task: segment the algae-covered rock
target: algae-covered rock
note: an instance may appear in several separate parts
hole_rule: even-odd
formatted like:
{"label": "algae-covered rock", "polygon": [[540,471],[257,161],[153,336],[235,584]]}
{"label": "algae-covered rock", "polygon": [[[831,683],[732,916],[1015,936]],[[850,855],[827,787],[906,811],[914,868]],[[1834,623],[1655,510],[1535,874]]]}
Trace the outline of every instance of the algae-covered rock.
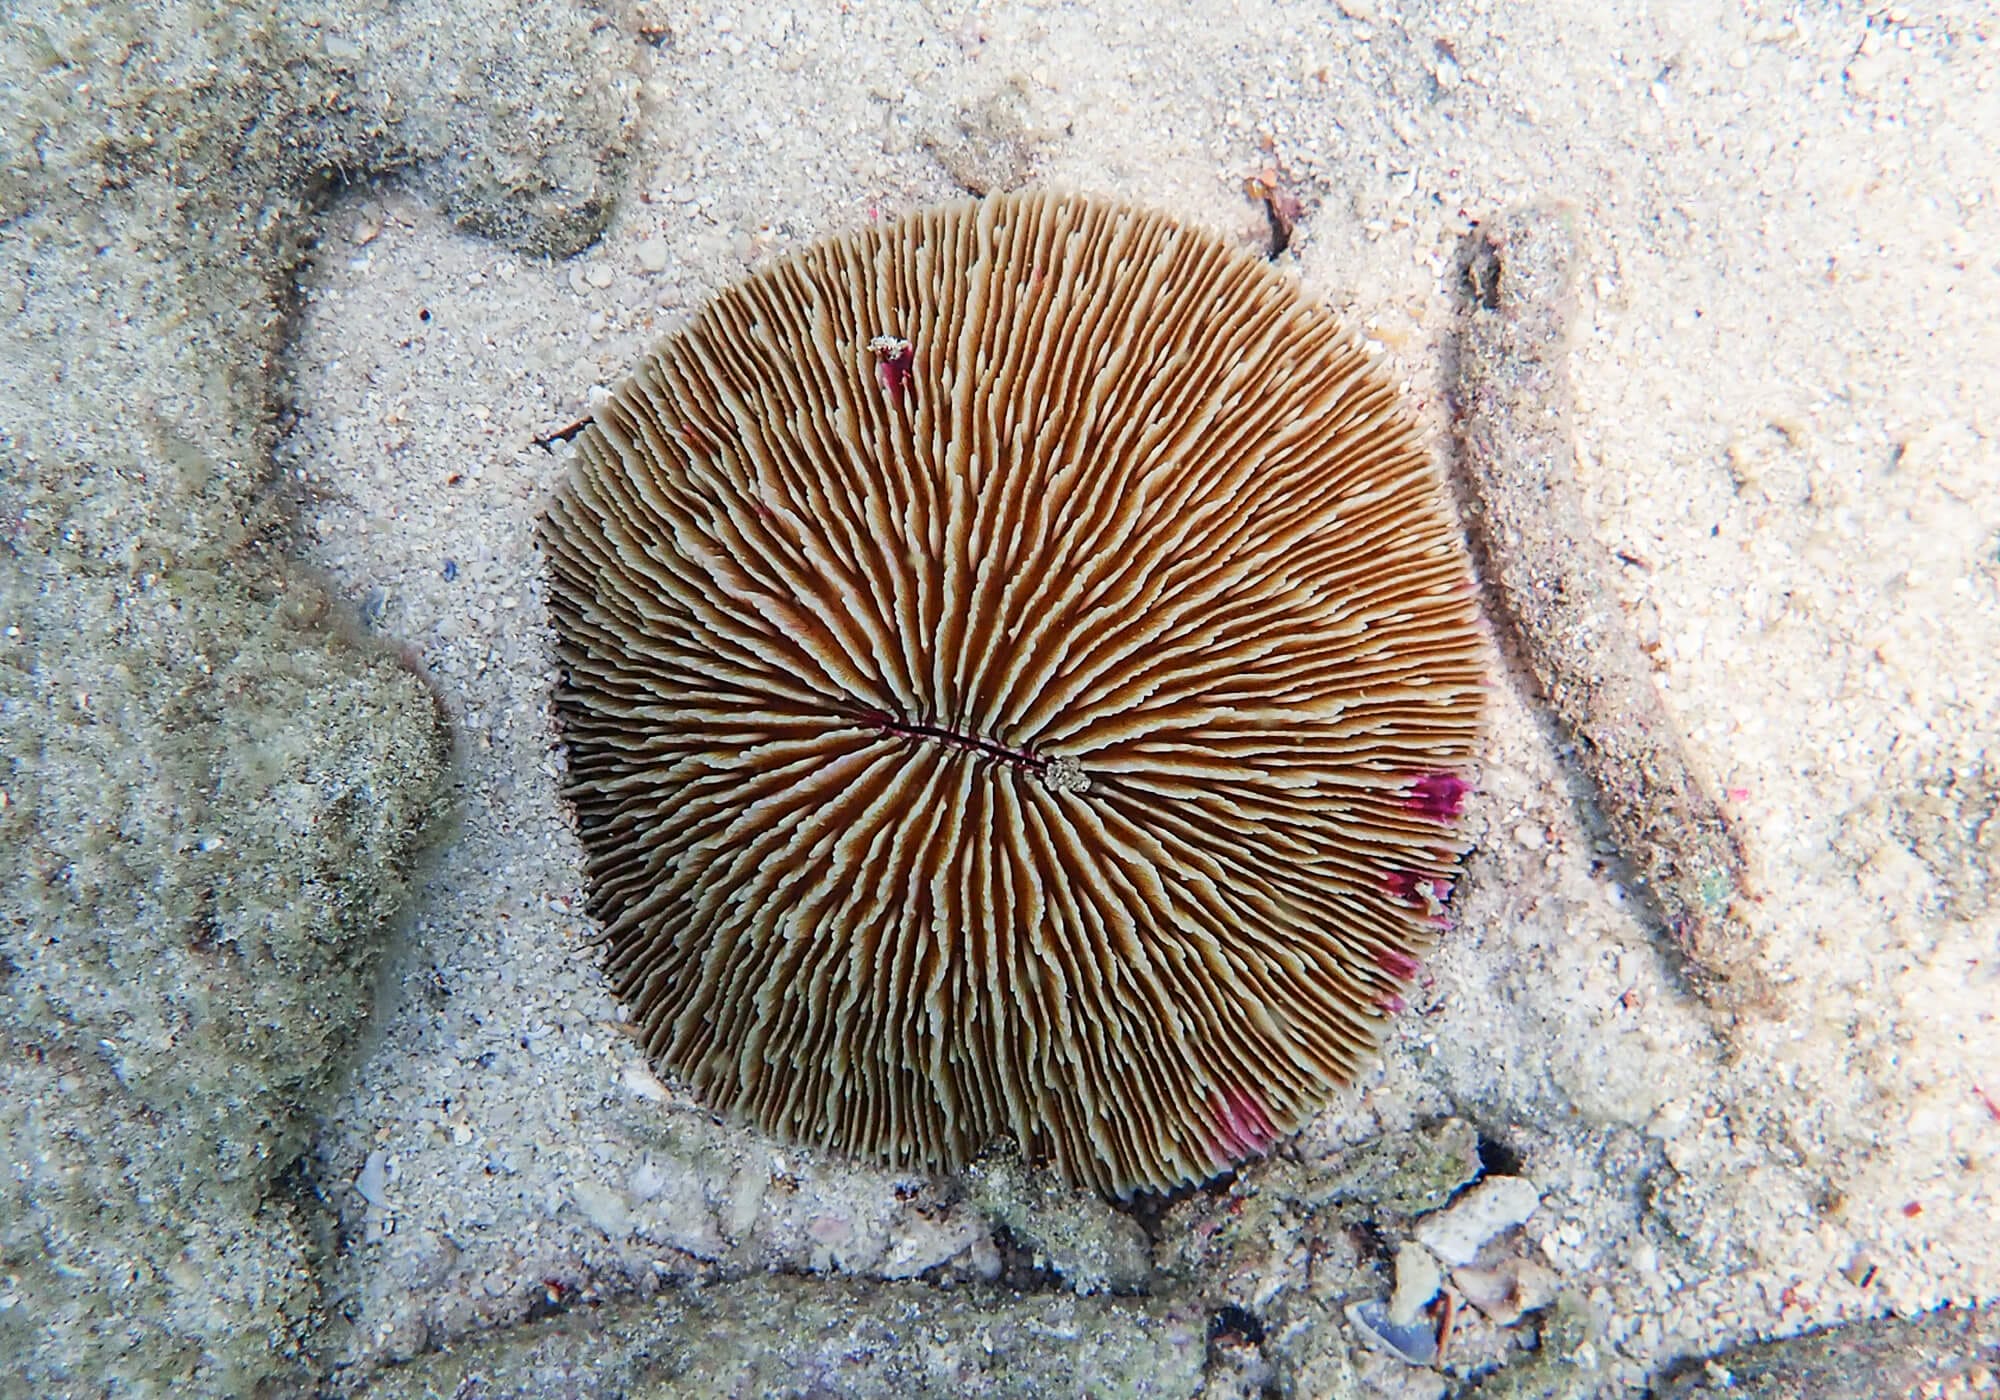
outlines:
{"label": "algae-covered rock", "polygon": [[437,83],[438,45],[400,43],[386,11],[367,46],[335,43],[307,4],[123,4],[25,0],[0,28],[0,758],[0,1148],[13,1166],[0,1190],[0,1394],[256,1394],[311,1379],[317,1326],[316,1225],[279,1184],[363,1024],[381,952],[445,782],[446,732],[429,693],[387,650],[340,627],[341,608],[295,574],[272,544],[284,513],[271,458],[289,285],[315,197],[333,180],[409,162],[464,222],[541,251],[572,248],[596,234],[630,111],[611,41],[592,37],[590,15],[549,4],[449,48],[459,79]]}
{"label": "algae-covered rock", "polygon": [[1290,1308],[1285,1322],[1269,1329],[1265,1348],[1276,1364],[1278,1394],[1290,1400],[1372,1400],[1371,1391],[1363,1382],[1338,1308],[1324,1303]]}
{"label": "algae-covered rock", "polygon": [[847,1397],[1030,1397],[1083,1394],[1103,1399],[1192,1396],[1200,1387],[1207,1339],[1204,1318],[1186,1305],[1162,1301],[1119,1300],[771,1277],[664,1295],[652,1301],[577,1310],[380,1373],[358,1392],[359,1400],[410,1400],[477,1395],[483,1400],[530,1400],[559,1395],[623,1395],[635,1400],[741,1395],[842,1400]]}
{"label": "algae-covered rock", "polygon": [[19,921],[6,935],[12,974],[0,990],[15,1033],[98,1057],[123,1089],[159,1120],[158,1137],[181,1141],[207,1192],[260,1194],[273,1167],[291,1161],[304,1145],[299,1106],[319,1102],[368,1010],[361,996],[415,850],[412,835],[433,816],[446,752],[428,691],[383,649],[359,645],[327,627],[328,600],[303,581],[252,591],[207,569],[183,569],[166,578],[48,580],[11,642],[33,664],[4,672],[9,800],[0,822],[8,906]]}
{"label": "algae-covered rock", "polygon": [[1075,1190],[1049,1172],[1032,1170],[1013,1152],[999,1152],[979,1161],[964,1173],[972,1203],[1045,1260],[1048,1267],[1077,1292],[1136,1292],[1145,1289],[1152,1272],[1149,1243],[1136,1220],[1114,1209],[1098,1195]]}
{"label": "algae-covered rock", "polygon": [[370,168],[407,168],[407,178],[430,194],[461,228],[537,255],[566,256],[594,242],[609,218],[632,139],[636,85],[629,71],[633,46],[628,33],[591,8],[549,0],[455,0],[449,11],[449,42],[437,43],[438,12],[407,4],[367,6],[297,0],[281,10],[283,32],[294,50],[326,71],[339,113],[334,124]]}
{"label": "algae-covered rock", "polygon": [[140,580],[0,565],[0,594],[14,623],[0,677],[6,804],[0,811],[1,1022],[9,1049],[0,1060],[0,1138],[17,1169],[0,1179],[0,1273],[16,1280],[1,1320],[17,1364],[0,1376],[0,1392],[45,1396],[72,1388],[139,1395],[189,1382],[208,1393],[240,1393],[305,1366],[317,1299],[309,1227],[272,1191],[274,1175],[298,1155],[368,1012],[368,988],[423,830],[440,801],[446,748],[427,690],[388,655],[328,629],[326,600],[302,583],[254,588],[200,567]]}
{"label": "algae-covered rock", "polygon": [[1310,1188],[1316,1199],[1329,1203],[1352,1204],[1398,1215],[1417,1215],[1441,1208],[1457,1190],[1480,1174],[1477,1133],[1471,1123],[1454,1118],[1415,1130],[1385,1134],[1344,1151],[1321,1163]]}

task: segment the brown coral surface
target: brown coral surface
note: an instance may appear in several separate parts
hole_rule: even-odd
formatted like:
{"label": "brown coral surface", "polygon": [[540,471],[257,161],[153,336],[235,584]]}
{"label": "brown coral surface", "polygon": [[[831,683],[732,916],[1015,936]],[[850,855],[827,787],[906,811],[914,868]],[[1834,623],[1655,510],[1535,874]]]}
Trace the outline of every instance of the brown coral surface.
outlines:
{"label": "brown coral surface", "polygon": [[1457,820],[1481,719],[1484,661],[1466,560],[1436,473],[1396,395],[1336,323],[1262,263],[1169,219],[1094,199],[1034,194],[942,207],[808,249],[726,292],[654,351],[598,412],[545,523],[574,801],[611,974],[651,1053],[711,1102],[794,1138],[908,1164],[957,1165],[1004,1133],[1075,1179],[1116,1193],[1201,1179],[1291,1131],[1365,1060],[1437,930],[1461,849]]}

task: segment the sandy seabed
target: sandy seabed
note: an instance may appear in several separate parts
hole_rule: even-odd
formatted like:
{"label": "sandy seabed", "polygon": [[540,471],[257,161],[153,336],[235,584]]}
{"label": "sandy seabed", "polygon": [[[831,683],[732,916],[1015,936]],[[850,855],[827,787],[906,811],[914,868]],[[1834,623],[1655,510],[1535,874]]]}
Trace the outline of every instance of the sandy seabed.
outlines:
{"label": "sandy seabed", "polygon": [[[394,182],[351,191],[324,214],[288,375],[295,416],[280,461],[302,486],[309,557],[422,661],[458,726],[462,816],[390,977],[377,1038],[313,1156],[351,1245],[332,1267],[351,1361],[447,1339],[528,1281],[557,1276],[616,1295],[715,1261],[892,1276],[950,1259],[977,1231],[962,1213],[915,1221],[889,1174],[722,1131],[646,1072],[594,967],[548,702],[553,669],[532,526],[565,461],[537,447],[717,288],[814,238],[979,188],[1040,184],[1141,200],[1260,248],[1270,229],[1245,180],[1278,181],[1302,208],[1283,266],[1382,356],[1448,450],[1440,367],[1453,327],[1457,247],[1475,222],[1526,200],[1572,202],[1588,260],[1574,356],[1580,477],[1625,610],[1696,759],[1713,777],[1756,865],[1755,938],[1783,1010],[1720,1030],[1686,997],[1580,821],[1557,746],[1510,672],[1471,815],[1477,844],[1432,988],[1389,1045],[1383,1066],[1303,1135],[1307,1152],[1457,1112],[1515,1149],[1543,1195],[1527,1244],[1602,1315],[1615,1378],[1636,1389],[1662,1361],[1755,1336],[2000,1294],[2000,826],[2000,402],[1999,21],[1988,6],[1445,4],[1344,0],[1339,5],[959,4],[641,5],[608,21],[627,29],[644,124],[606,235],[574,259],[532,260],[466,234]],[[695,1157],[662,1150],[653,1122],[693,1124]],[[780,1204],[744,1185],[777,1172],[806,1183]]]}

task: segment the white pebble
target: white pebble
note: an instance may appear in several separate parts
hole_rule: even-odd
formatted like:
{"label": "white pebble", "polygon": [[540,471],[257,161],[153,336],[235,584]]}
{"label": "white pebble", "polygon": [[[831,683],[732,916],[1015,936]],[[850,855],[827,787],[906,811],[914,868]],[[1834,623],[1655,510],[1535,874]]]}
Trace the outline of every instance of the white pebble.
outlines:
{"label": "white pebble", "polygon": [[1527,1220],[1538,1206],[1539,1195],[1532,1181],[1517,1177],[1488,1177],[1447,1210],[1426,1217],[1416,1225],[1416,1238],[1441,1260],[1454,1267],[1472,1263],[1482,1245],[1501,1232]]}
{"label": "white pebble", "polygon": [[385,1205],[386,1171],[386,1153],[379,1149],[370,1153],[355,1181],[356,1190],[369,1204],[378,1208]]}
{"label": "white pebble", "polygon": [[665,1185],[665,1174],[649,1156],[634,1170],[627,1187],[630,1196],[639,1202],[651,1201],[659,1196]]}
{"label": "white pebble", "polygon": [[1412,1326],[1420,1312],[1436,1295],[1443,1281],[1437,1259],[1420,1245],[1405,1241],[1398,1248],[1395,1261],[1395,1285],[1388,1307],[1388,1319],[1395,1326],[1400,1328]]}

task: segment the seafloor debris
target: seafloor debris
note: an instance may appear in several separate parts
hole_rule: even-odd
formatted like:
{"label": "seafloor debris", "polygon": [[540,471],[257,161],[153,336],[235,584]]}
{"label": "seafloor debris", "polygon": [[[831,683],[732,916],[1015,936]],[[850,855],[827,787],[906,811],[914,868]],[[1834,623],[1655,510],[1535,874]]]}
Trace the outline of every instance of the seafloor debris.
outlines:
{"label": "seafloor debris", "polygon": [[1501,1327],[1511,1326],[1525,1314],[1545,1307],[1557,1297],[1561,1281],[1554,1271],[1532,1259],[1507,1256],[1490,1267],[1466,1267],[1452,1270],[1451,1282],[1463,1299]]}
{"label": "seafloor debris", "polygon": [[1290,247],[1298,225],[1304,217],[1304,206],[1286,175],[1275,164],[1267,163],[1244,181],[1244,191],[1249,198],[1263,205],[1269,225],[1270,234],[1267,258],[1276,259]]}
{"label": "seafloor debris", "polygon": [[1551,711],[1570,739],[1606,830],[1652,913],[1671,936],[1689,983],[1710,1000],[1740,1010],[1768,995],[1752,964],[1756,945],[1738,906],[1745,892],[1745,861],[1739,841],[1689,762],[1635,636],[1624,626],[1581,504],[1570,429],[1571,388],[1567,369],[1568,331],[1574,304],[1575,239],[1572,216],[1564,209],[1533,208],[1509,213],[1472,233],[1469,301],[1458,356],[1455,398],[1461,461],[1471,489],[1470,511],[1491,593],[1519,639],[1520,652]]}
{"label": "seafloor debris", "polygon": [[1599,1395],[1602,1377],[1601,1324],[1587,1304],[1566,1293],[1540,1318],[1536,1350],[1517,1361],[1481,1375],[1469,1387],[1457,1392],[1457,1400],[1582,1400]]}
{"label": "seafloor debris", "polygon": [[1438,1355],[1437,1329],[1426,1317],[1398,1323],[1389,1307],[1377,1300],[1365,1300],[1346,1306],[1345,1313],[1347,1319],[1364,1341],[1377,1346],[1411,1366],[1429,1366],[1436,1362]]}
{"label": "seafloor debris", "polygon": [[[1523,1177],[1482,1175],[1476,1128],[1460,1119],[1412,1132],[1388,1134],[1310,1163],[1282,1154],[1240,1171],[1225,1189],[1197,1192],[1168,1208],[1155,1231],[1159,1289],[1198,1300],[1213,1317],[1252,1321],[1285,1395],[1436,1394],[1402,1387],[1405,1371],[1433,1369],[1457,1376],[1523,1370],[1528,1388],[1492,1392],[1526,1396],[1536,1375],[1569,1388],[1551,1394],[1589,1395],[1596,1361],[1584,1345],[1596,1334],[1590,1314],[1558,1302],[1563,1280],[1536,1260],[1527,1234],[1515,1228],[1536,1205],[1535,1187]],[[1470,1261],[1448,1272],[1425,1236],[1441,1224],[1448,1252]]]}
{"label": "seafloor debris", "polygon": [[1443,1283],[1442,1272],[1436,1259],[1427,1248],[1414,1242],[1404,1241],[1397,1248],[1395,1256],[1394,1287],[1388,1306],[1388,1321],[1398,1326],[1410,1326],[1438,1295]]}
{"label": "seafloor debris", "polygon": [[1539,1194],[1533,1182],[1521,1177],[1495,1176],[1484,1179],[1445,1210],[1425,1217],[1416,1228],[1417,1239],[1442,1261],[1455,1267],[1472,1263],[1485,1243],[1496,1235],[1527,1220],[1539,1205]]}

